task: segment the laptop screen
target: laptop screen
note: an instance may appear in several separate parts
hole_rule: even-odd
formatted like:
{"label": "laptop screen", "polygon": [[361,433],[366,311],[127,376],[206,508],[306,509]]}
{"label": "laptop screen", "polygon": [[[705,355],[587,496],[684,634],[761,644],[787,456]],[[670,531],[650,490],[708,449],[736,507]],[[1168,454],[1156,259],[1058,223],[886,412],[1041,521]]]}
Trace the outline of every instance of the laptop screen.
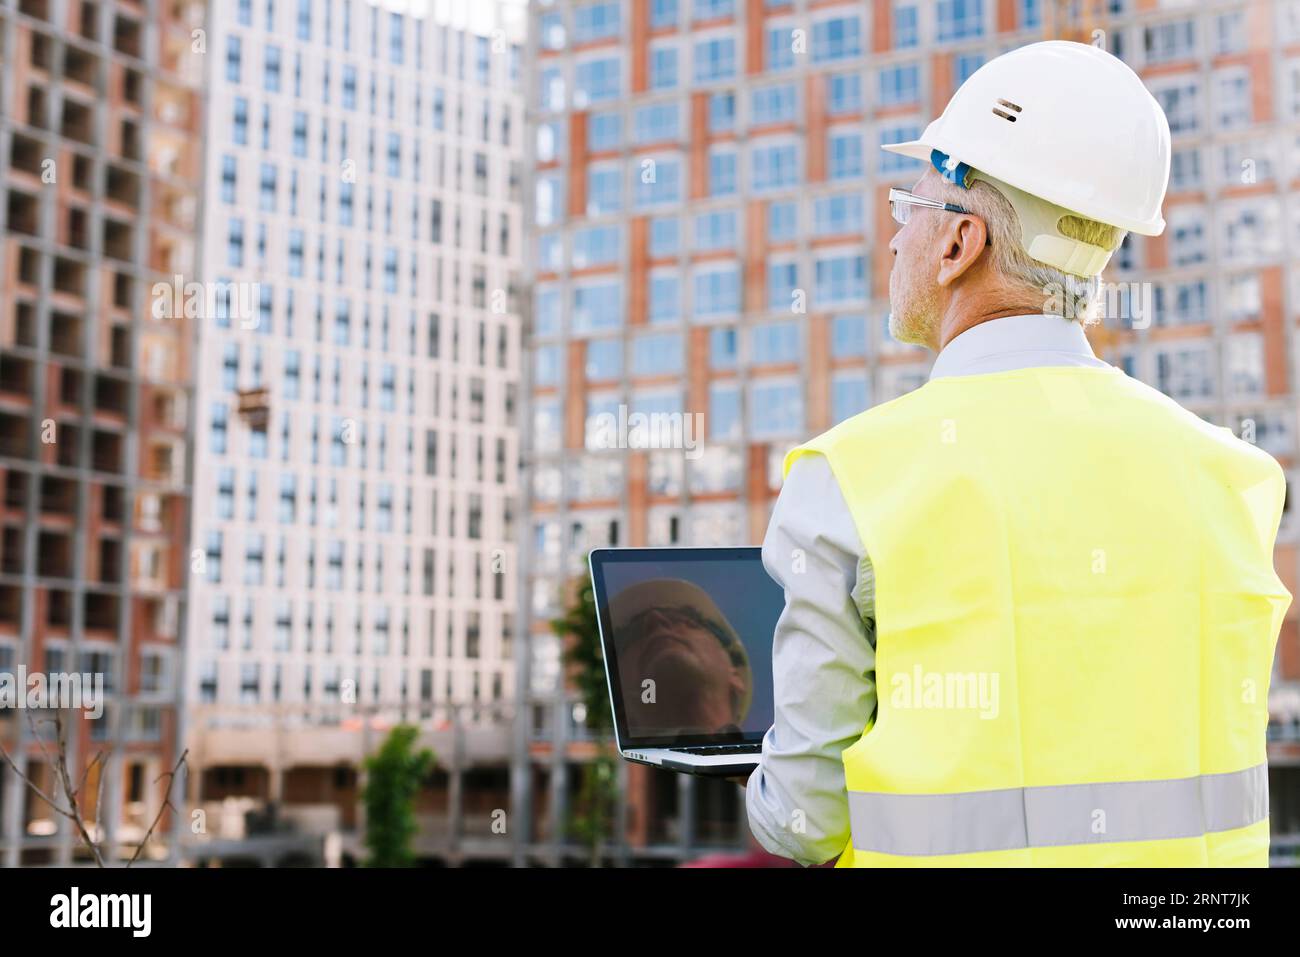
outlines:
{"label": "laptop screen", "polygon": [[741,548],[686,548],[598,549],[591,552],[593,583],[619,741],[626,748],[759,742],[773,722],[771,651],[775,627],[784,607],[784,593],[762,566],[760,547]]}

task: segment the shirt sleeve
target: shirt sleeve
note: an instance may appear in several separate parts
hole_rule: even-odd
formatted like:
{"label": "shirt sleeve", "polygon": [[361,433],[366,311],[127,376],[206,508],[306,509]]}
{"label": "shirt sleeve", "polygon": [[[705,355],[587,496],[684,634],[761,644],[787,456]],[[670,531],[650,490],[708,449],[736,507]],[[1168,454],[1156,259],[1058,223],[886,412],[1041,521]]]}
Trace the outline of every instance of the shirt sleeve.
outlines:
{"label": "shirt sleeve", "polygon": [[760,763],[746,783],[746,806],[751,832],[767,851],[807,865],[820,864],[840,854],[849,839],[849,819],[841,752],[858,739],[876,706],[874,632],[874,583],[870,564],[830,466],[821,455],[802,456],[790,470],[774,508],[761,552],[766,571],[784,589],[786,604],[776,626],[773,645],[774,722],[763,739]]}

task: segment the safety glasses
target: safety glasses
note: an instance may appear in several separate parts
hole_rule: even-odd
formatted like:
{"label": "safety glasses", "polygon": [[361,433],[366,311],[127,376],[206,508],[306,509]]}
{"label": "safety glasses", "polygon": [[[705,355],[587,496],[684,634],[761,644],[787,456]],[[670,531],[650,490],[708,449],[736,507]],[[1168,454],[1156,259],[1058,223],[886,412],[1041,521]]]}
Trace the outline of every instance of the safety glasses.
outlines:
{"label": "safety glasses", "polygon": [[916,206],[953,212],[970,214],[965,208],[949,203],[920,196],[902,188],[891,188],[888,195],[892,218],[901,225],[906,225],[909,220],[912,207]]}
{"label": "safety glasses", "polygon": [[[911,209],[916,206],[970,215],[970,211],[960,206],[920,196],[902,188],[891,188],[888,195],[891,213],[894,220],[901,225],[906,225],[910,218]],[[986,247],[991,246],[991,236],[986,235]]]}

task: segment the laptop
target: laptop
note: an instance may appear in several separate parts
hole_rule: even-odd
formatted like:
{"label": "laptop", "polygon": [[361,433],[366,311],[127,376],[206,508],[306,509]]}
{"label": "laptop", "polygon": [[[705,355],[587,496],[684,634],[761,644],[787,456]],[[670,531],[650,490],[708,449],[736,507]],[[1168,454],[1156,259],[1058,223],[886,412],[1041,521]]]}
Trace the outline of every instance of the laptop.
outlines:
{"label": "laptop", "polygon": [[660,548],[600,548],[590,551],[589,562],[617,743],[624,760],[708,777],[749,774],[758,763],[762,740],[773,721],[771,651],[775,627],[784,607],[784,592],[763,569],[760,547],[706,548],[668,547]]}

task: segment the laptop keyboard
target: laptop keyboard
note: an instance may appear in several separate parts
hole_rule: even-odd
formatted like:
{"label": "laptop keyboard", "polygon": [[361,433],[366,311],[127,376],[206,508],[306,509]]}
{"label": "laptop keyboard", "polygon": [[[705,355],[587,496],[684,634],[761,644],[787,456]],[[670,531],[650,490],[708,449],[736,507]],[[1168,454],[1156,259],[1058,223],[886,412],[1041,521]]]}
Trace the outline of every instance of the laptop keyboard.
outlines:
{"label": "laptop keyboard", "polygon": [[740,745],[693,747],[685,747],[672,749],[685,753],[701,755],[715,755],[757,753],[761,750],[761,745],[755,744],[742,744]]}

